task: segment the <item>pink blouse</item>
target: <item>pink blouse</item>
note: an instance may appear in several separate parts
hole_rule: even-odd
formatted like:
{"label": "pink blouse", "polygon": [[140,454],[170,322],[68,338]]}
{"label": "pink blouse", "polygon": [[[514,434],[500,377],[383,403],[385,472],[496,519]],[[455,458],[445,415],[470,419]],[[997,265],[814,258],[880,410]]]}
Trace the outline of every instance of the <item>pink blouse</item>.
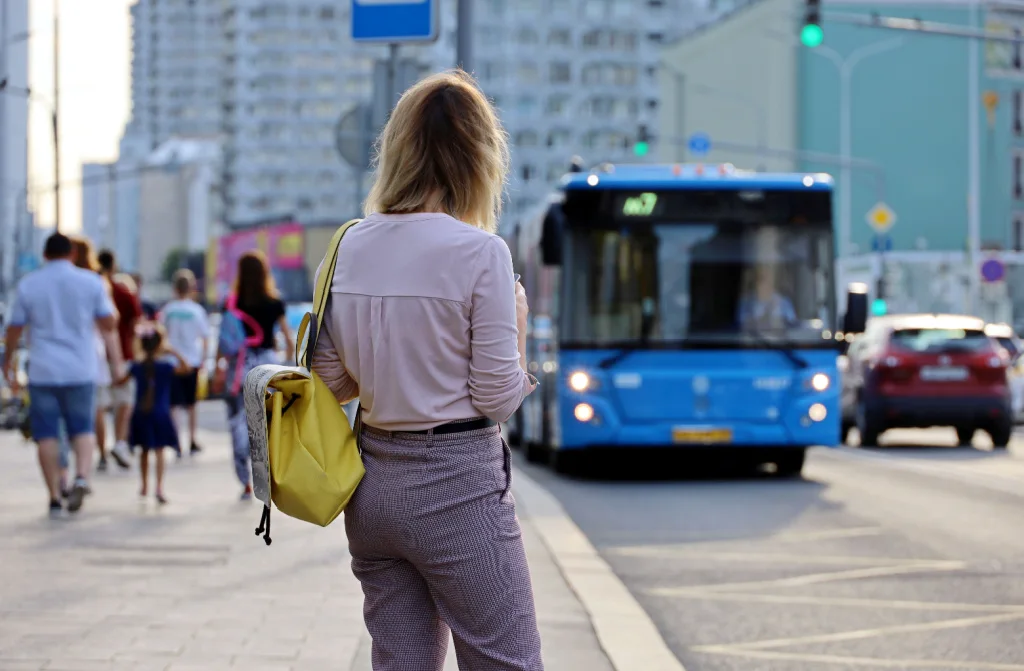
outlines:
{"label": "pink blouse", "polygon": [[518,354],[514,279],[510,250],[501,238],[442,214],[419,213],[402,215],[373,214],[349,230],[342,241],[324,324],[313,359],[313,368],[342,403],[359,396],[365,423],[386,430],[423,430],[454,420],[485,416],[499,422],[506,421],[537,384],[520,366]]}

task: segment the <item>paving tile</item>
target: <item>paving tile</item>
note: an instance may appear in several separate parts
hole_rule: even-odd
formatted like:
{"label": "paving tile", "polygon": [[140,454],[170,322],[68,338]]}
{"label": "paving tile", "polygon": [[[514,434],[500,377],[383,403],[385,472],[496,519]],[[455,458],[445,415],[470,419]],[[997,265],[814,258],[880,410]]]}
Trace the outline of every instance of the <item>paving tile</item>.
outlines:
{"label": "paving tile", "polygon": [[[274,519],[274,544],[269,548],[253,536],[260,508],[238,502],[226,434],[209,432],[200,437],[207,449],[200,458],[169,463],[166,487],[172,502],[164,509],[137,502],[137,476],[117,473],[95,474],[93,490],[78,518],[54,524],[46,518],[34,452],[0,432],[0,533],[10,541],[0,545],[0,566],[19,579],[0,583],[0,671],[224,671],[238,667],[253,671],[348,671],[364,637],[361,588],[352,575],[342,524],[325,530],[277,514]],[[594,639],[586,630],[587,618],[534,533],[524,524],[524,535],[532,564],[544,645],[559,645],[566,650],[585,649]],[[560,666],[600,671],[607,667],[589,662],[584,667]]]}

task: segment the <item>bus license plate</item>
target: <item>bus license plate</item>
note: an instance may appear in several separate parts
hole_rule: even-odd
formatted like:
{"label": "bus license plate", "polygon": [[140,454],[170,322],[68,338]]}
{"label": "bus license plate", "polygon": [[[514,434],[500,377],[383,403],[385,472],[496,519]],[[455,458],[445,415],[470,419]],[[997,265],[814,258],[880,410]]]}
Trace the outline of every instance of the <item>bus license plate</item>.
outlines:
{"label": "bus license plate", "polygon": [[728,443],[732,441],[733,437],[732,430],[725,428],[706,428],[684,427],[678,427],[673,429],[673,439],[674,443],[687,444],[705,444]]}

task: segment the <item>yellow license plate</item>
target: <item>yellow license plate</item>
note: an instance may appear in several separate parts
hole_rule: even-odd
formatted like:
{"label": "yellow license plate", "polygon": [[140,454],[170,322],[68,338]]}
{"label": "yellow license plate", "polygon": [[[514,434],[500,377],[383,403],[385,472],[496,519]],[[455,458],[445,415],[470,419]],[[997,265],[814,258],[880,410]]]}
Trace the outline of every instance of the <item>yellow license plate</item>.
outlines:
{"label": "yellow license plate", "polygon": [[705,444],[728,443],[732,441],[733,435],[731,429],[716,428],[674,428],[672,434],[674,443],[693,444]]}

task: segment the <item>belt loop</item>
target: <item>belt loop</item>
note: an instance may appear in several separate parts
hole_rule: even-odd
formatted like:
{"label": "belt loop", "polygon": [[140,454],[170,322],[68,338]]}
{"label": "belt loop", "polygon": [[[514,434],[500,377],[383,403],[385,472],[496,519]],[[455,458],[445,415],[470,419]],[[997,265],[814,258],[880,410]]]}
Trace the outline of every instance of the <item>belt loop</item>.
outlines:
{"label": "belt loop", "polygon": [[435,429],[431,428],[427,430],[427,446],[431,448],[434,444],[434,430]]}

